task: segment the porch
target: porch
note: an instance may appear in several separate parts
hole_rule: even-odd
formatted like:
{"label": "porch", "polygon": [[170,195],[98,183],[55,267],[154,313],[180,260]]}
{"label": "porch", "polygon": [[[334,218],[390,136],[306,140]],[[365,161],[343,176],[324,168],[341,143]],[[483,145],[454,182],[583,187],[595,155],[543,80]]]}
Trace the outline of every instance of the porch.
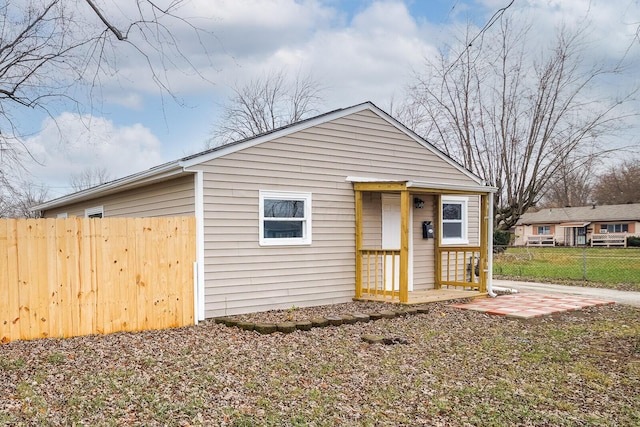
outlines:
{"label": "porch", "polygon": [[[490,238],[492,225],[490,211],[491,188],[452,186],[441,188],[437,185],[407,181],[403,182],[354,182],[356,215],[356,290],[354,300],[365,301],[387,302],[410,305],[464,298],[486,297],[490,270]],[[366,247],[364,242],[369,243],[373,240],[365,235],[365,230],[370,233],[373,228],[370,224],[365,227],[363,196],[368,193],[399,194],[400,211],[398,232],[400,236],[400,248]],[[478,223],[475,237],[465,244],[455,245],[442,244],[442,198],[450,195],[463,196],[476,196]],[[433,219],[434,228],[428,236],[428,230],[412,231],[412,225],[421,223],[413,219],[412,209],[421,209],[427,196],[433,200],[431,204]],[[423,248],[417,258],[429,256],[429,265],[421,268],[415,273],[411,264],[414,254],[414,239],[424,247],[428,241],[428,250]],[[414,289],[412,285],[414,277],[423,279],[429,275],[426,286],[423,281]]]}
{"label": "porch", "polygon": [[378,294],[364,294],[359,298],[353,298],[357,301],[384,302],[406,305],[417,305],[445,301],[455,300],[465,298],[473,298],[486,297],[487,293],[476,290],[446,289],[432,289],[430,290],[416,291],[408,292],[408,297],[407,302],[401,302],[398,297],[386,296]]}

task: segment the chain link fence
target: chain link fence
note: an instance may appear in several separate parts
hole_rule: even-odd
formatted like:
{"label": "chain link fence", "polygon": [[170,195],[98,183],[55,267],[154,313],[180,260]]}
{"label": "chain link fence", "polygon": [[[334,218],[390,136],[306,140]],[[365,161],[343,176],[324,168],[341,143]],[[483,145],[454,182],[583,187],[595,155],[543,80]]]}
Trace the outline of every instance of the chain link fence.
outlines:
{"label": "chain link fence", "polygon": [[509,278],[533,281],[547,282],[562,281],[590,282],[608,287],[640,291],[640,248],[603,248],[581,247],[576,248],[562,247],[524,247],[494,246],[493,275],[497,278]]}

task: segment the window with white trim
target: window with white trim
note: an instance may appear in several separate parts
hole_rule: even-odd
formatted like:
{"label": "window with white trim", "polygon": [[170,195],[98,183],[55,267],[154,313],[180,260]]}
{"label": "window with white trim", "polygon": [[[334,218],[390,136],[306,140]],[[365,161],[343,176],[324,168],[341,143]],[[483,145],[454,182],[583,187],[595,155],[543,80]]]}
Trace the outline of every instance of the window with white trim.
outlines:
{"label": "window with white trim", "polygon": [[601,224],[600,227],[600,233],[627,233],[628,231],[628,224]]}
{"label": "window with white trim", "polygon": [[551,235],[551,229],[550,225],[545,225],[541,226],[537,226],[537,233],[535,234],[542,235]]}
{"label": "window with white trim", "polygon": [[68,215],[65,211],[65,213],[59,213],[57,214],[57,218],[64,219],[68,218]]}
{"label": "window with white trim", "polygon": [[311,193],[305,193],[278,191],[261,191],[259,193],[259,202],[260,216],[259,221],[260,245],[266,246],[275,245],[307,245],[312,243],[311,198]]}
{"label": "window with white trim", "polygon": [[467,227],[467,211],[468,199],[465,197],[455,197],[450,196],[442,198],[441,207],[441,242],[444,244],[468,244]]}
{"label": "window with white trim", "polygon": [[85,217],[90,218],[103,218],[104,216],[103,206],[96,206],[98,207],[94,207],[85,209]]}

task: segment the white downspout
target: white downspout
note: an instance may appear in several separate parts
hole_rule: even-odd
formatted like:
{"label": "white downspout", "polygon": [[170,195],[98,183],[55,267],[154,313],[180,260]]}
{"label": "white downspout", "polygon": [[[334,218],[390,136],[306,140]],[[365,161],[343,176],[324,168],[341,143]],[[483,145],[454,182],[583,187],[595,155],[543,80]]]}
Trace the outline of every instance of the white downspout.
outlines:
{"label": "white downspout", "polygon": [[489,196],[489,204],[488,209],[489,217],[487,222],[488,226],[488,253],[487,255],[488,259],[487,268],[488,270],[487,275],[487,291],[489,296],[493,298],[497,297],[497,294],[493,290],[492,276],[493,266],[493,237],[494,229],[493,231],[494,211],[494,193],[490,191]]}
{"label": "white downspout", "polygon": [[183,169],[188,172],[195,172],[194,182],[195,188],[194,194],[195,200],[196,236],[196,261],[194,264],[194,322],[196,325],[201,320],[205,320],[205,305],[204,296],[205,292],[204,285],[204,201],[204,174],[202,170],[190,170],[187,168]]}

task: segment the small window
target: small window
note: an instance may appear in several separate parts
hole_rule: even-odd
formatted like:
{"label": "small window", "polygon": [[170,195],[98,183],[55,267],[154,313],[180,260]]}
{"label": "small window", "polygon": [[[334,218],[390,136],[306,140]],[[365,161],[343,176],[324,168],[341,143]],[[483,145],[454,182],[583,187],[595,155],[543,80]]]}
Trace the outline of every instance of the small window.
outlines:
{"label": "small window", "polygon": [[441,240],[443,244],[468,244],[467,231],[467,198],[461,197],[447,197],[442,199],[442,218],[441,233],[442,237]]}
{"label": "small window", "polygon": [[68,214],[66,212],[64,213],[59,213],[57,214],[57,218],[61,219],[65,219],[68,218]]}
{"label": "small window", "polygon": [[85,217],[90,218],[102,218],[104,217],[103,206],[99,206],[95,207],[89,208],[85,210]]}
{"label": "small window", "polygon": [[550,235],[551,233],[551,229],[549,225],[544,225],[546,226],[537,226],[537,234],[540,235]]}
{"label": "small window", "polygon": [[278,192],[270,191],[259,191],[260,219],[259,229],[260,235],[260,245],[302,245],[311,244],[312,239],[311,226],[311,193]]}

